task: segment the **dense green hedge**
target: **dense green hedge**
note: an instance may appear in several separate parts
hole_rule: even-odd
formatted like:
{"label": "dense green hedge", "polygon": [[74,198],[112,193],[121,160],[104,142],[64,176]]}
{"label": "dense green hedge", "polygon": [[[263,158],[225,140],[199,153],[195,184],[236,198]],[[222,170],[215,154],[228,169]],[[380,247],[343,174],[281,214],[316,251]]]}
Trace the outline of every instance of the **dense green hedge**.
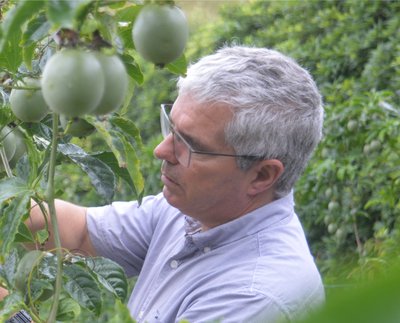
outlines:
{"label": "dense green hedge", "polygon": [[[372,274],[383,269],[389,258],[398,257],[393,246],[398,241],[396,227],[400,211],[400,170],[399,166],[400,138],[400,92],[400,1],[273,1],[253,0],[237,6],[228,5],[221,12],[221,19],[205,25],[191,35],[191,43],[187,51],[188,59],[194,60],[213,51],[224,44],[235,43],[275,48],[293,57],[309,70],[315,78],[323,94],[326,112],[324,138],[305,173],[296,187],[297,210],[304,224],[314,254],[322,271],[330,277],[348,276],[350,269],[343,271],[341,265],[347,265],[352,262],[360,266],[351,267],[351,274],[358,277]],[[155,106],[159,101],[173,99],[174,81],[166,75],[157,72],[138,92],[135,99],[142,108],[157,114],[157,109],[146,105]],[[142,116],[145,128],[145,138],[151,138],[151,132],[157,132],[157,117]],[[150,192],[158,189],[157,180],[148,174]],[[153,85],[162,83],[168,93],[155,91]],[[155,165],[150,171],[158,175]]]}

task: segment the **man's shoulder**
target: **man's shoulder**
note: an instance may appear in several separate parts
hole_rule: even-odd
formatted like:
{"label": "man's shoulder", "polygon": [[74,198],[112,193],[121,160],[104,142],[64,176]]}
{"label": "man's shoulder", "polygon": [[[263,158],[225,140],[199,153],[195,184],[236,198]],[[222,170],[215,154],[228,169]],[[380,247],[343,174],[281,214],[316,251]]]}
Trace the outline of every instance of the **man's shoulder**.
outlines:
{"label": "man's shoulder", "polygon": [[272,299],[283,308],[286,308],[288,313],[301,311],[303,309],[306,311],[324,302],[325,297],[325,293],[320,273],[311,255],[305,254],[298,257],[290,254],[285,255],[271,254],[259,257],[257,261],[252,279],[251,290],[252,292],[264,295],[267,299]]}

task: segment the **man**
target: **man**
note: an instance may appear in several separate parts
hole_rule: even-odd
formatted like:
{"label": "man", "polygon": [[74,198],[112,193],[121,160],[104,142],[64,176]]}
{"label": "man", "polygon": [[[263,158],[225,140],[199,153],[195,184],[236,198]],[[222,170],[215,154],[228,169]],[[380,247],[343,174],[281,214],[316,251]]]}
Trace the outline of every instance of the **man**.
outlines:
{"label": "man", "polygon": [[[154,155],[162,160],[161,179],[164,185],[162,194],[144,198],[141,205],[136,202],[117,202],[103,207],[85,208],[57,200],[57,208],[62,243],[66,248],[83,250],[90,255],[101,255],[112,259],[123,266],[128,276],[139,275],[128,304],[132,317],[139,322],[177,322],[184,319],[190,322],[275,322],[279,320],[293,320],[323,302],[324,292],[320,276],[311,255],[300,223],[294,211],[293,187],[321,137],[323,116],[321,97],[309,73],[291,59],[273,50],[237,46],[224,48],[189,67],[186,77],[178,81],[179,94],[173,106],[161,105],[161,121],[164,140],[155,148]],[[34,232],[45,226],[39,208],[34,207],[29,224]]]}

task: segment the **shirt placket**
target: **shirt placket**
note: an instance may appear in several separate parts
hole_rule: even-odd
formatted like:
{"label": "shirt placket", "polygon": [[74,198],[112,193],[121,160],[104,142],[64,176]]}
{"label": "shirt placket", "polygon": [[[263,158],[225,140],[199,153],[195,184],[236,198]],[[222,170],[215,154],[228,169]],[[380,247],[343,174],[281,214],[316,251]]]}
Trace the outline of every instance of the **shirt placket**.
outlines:
{"label": "shirt placket", "polygon": [[154,300],[157,295],[158,288],[165,279],[175,271],[188,260],[190,256],[193,256],[199,251],[195,244],[194,244],[191,236],[185,236],[184,244],[182,248],[167,259],[162,266],[162,268],[159,272],[157,279],[154,279],[151,285],[148,295],[142,304],[142,305],[138,314],[137,321],[139,323],[145,322],[149,320],[154,321],[155,317],[148,317],[149,313],[149,308],[151,308],[151,304]]}

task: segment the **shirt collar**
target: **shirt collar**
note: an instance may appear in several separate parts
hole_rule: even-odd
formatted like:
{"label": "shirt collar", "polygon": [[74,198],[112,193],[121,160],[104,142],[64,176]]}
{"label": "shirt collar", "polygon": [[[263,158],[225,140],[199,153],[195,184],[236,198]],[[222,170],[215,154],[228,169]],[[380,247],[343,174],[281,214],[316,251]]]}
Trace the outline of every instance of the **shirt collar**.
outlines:
{"label": "shirt collar", "polygon": [[293,192],[290,192],[289,194],[279,199],[267,204],[240,217],[231,221],[210,229],[202,233],[200,223],[196,220],[188,216],[185,217],[185,223],[186,237],[191,240],[200,250],[206,247],[215,248],[222,245],[255,233],[264,229],[271,227],[284,220],[292,217],[294,213],[294,205]]}

